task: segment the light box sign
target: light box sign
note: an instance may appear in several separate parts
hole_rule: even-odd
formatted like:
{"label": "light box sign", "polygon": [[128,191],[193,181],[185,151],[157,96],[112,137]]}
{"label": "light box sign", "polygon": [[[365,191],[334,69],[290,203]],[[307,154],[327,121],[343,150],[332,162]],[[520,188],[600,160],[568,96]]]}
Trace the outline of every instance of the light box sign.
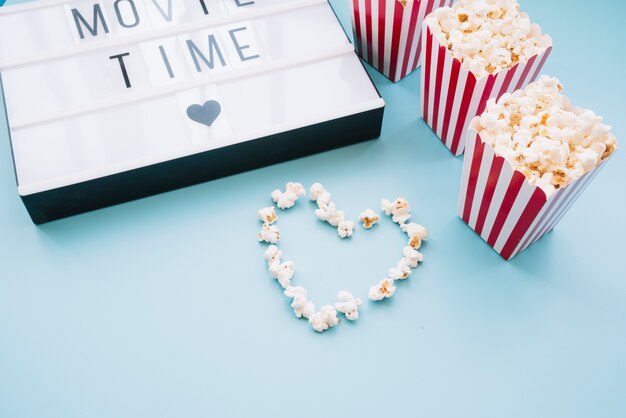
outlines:
{"label": "light box sign", "polygon": [[0,9],[0,71],[19,193],[36,224],[356,142],[376,138],[380,134],[384,103],[360,62],[328,3],[321,0],[82,0],[73,2],[48,0]]}

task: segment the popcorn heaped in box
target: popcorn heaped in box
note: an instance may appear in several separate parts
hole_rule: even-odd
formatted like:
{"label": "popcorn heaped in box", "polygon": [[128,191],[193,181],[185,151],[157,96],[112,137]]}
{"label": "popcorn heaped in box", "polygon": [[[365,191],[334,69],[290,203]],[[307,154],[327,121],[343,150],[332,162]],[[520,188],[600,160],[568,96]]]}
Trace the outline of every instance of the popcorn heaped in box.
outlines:
{"label": "popcorn heaped in box", "polygon": [[527,14],[519,11],[519,4],[514,0],[461,0],[450,7],[439,8],[424,19],[422,39],[423,60],[421,98],[421,116],[446,146],[456,156],[461,155],[464,151],[469,124],[473,117],[483,112],[488,99],[501,97],[505,93],[521,89],[536,79],[552,49],[551,37],[542,34],[539,25],[531,23]]}
{"label": "popcorn heaped in box", "polygon": [[357,54],[392,81],[397,82],[413,71],[420,65],[421,49],[421,28],[424,17],[437,8],[451,5],[454,0],[351,0],[353,9],[352,22],[354,37],[354,43]]}
{"label": "popcorn heaped in box", "polygon": [[562,87],[556,79],[543,76],[536,82],[528,85],[526,89],[503,95],[498,101],[491,99],[487,104],[485,112],[472,120],[467,139],[467,147],[463,167],[458,213],[465,222],[505,259],[509,260],[553,229],[570,207],[617,149],[617,140],[610,130],[593,111],[572,106],[567,98],[561,94]]}

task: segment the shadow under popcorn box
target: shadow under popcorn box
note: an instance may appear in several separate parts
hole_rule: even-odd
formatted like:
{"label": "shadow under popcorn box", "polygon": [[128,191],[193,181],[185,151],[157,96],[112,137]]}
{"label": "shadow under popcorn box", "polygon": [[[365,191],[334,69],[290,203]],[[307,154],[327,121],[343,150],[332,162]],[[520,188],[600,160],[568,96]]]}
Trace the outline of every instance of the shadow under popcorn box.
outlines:
{"label": "shadow under popcorn box", "polygon": [[472,121],[468,130],[466,148],[463,166],[458,206],[458,216],[504,259],[509,260],[527,248],[553,229],[589,184],[598,174],[615,152],[617,148],[593,169],[576,180],[557,190],[548,197],[541,188],[530,183],[520,171],[515,170],[503,157],[497,156],[491,146],[483,142],[478,132],[480,118],[476,117]]}
{"label": "shadow under popcorn box", "polygon": [[398,0],[349,0],[352,7],[351,16],[355,50],[359,56],[393,82],[397,82],[418,68],[421,63],[422,50],[421,33],[422,23],[425,17],[437,8],[451,5],[455,0],[419,0],[402,2]]}
{"label": "shadow under popcorn box", "polygon": [[528,84],[536,80],[552,49],[552,39],[547,35],[541,35],[543,51],[533,56],[527,61],[518,63],[510,69],[502,70],[479,79],[471,72],[463,68],[461,61],[453,56],[448,48],[440,44],[426,23],[422,29],[422,43],[423,63],[421,77],[420,113],[422,118],[450,151],[456,156],[463,154],[469,125],[473,118],[483,112],[489,99],[493,98],[498,99],[504,94],[525,88]]}

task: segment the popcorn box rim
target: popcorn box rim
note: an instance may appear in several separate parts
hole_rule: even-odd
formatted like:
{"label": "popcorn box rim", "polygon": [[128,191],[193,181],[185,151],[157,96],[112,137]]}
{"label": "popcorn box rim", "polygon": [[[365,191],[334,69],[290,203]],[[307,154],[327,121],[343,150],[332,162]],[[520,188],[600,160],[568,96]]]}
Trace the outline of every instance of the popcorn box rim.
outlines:
{"label": "popcorn box rim", "polygon": [[[553,42],[552,37],[548,34],[543,33],[541,26],[536,23],[531,23],[539,29],[540,38],[540,46],[542,50],[533,55],[527,60],[519,62],[512,67],[499,70],[482,77],[478,77],[470,70],[465,68],[462,64],[462,62],[458,57],[454,56],[448,47],[440,43],[439,40],[432,30],[427,20],[435,11],[424,17],[423,24],[423,30],[425,31],[424,35],[432,35],[434,45],[438,51],[442,47],[446,49],[446,54],[453,60],[460,64],[460,69],[468,73],[468,77],[471,76],[474,80],[476,82],[492,77],[493,78],[497,77],[500,73],[515,70],[521,64],[526,64],[540,55],[546,53],[553,48]],[[423,42],[427,42],[427,36],[423,36]],[[424,48],[421,53],[425,54]]]}
{"label": "popcorn box rim", "polygon": [[478,115],[472,119],[469,126],[466,140],[471,138],[474,133],[478,139],[484,146],[489,148],[494,154],[494,158],[503,159],[506,165],[513,173],[517,172],[524,176],[524,182],[529,186],[541,192],[546,203],[551,200],[571,186],[606,164],[606,162],[612,158],[619,148],[619,144],[618,143],[612,153],[590,170],[586,172],[580,177],[565,185],[565,186],[555,190],[556,191],[549,196],[547,196],[544,190],[540,187],[531,183],[527,177],[520,171],[514,168],[508,160],[497,154],[492,146],[484,141],[481,136],[478,129],[480,115]]}

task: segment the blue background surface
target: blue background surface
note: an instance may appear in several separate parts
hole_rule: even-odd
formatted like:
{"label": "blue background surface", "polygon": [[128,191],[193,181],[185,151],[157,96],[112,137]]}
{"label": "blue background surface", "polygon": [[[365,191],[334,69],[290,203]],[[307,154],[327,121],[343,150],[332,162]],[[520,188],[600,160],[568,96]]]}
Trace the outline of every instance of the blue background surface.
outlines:
{"label": "blue background surface", "polygon": [[[0,125],[0,417],[321,417],[351,416],[370,417],[623,417],[626,413],[626,277],[624,263],[626,154],[621,149],[552,233],[513,260],[505,263],[455,215],[462,158],[455,159],[418,117],[419,71],[395,85],[368,67],[387,104],[383,133],[380,139],[36,227],[31,222],[16,193],[5,119]],[[377,304],[366,302],[358,323],[341,322],[340,326],[320,336],[294,316],[277,283],[269,277],[262,256],[264,247],[256,241],[258,208],[270,204],[269,193],[287,181],[322,182],[333,194],[337,205],[354,218],[368,206],[378,210],[381,197],[405,196],[412,204],[416,220],[430,228],[431,238],[423,249],[425,262],[390,300]],[[595,109],[625,142],[624,101],[626,94],[623,5],[620,1],[584,2],[525,0],[522,7],[554,38],[555,48],[543,71],[559,77],[575,104]],[[281,249],[297,264],[296,284],[304,285],[318,305],[332,302],[337,291],[345,288],[361,296],[399,259],[405,238],[387,218],[371,232],[358,228],[352,240],[339,241],[332,228],[314,219],[312,203],[303,200],[280,217]],[[350,32],[347,0],[330,1]]]}

